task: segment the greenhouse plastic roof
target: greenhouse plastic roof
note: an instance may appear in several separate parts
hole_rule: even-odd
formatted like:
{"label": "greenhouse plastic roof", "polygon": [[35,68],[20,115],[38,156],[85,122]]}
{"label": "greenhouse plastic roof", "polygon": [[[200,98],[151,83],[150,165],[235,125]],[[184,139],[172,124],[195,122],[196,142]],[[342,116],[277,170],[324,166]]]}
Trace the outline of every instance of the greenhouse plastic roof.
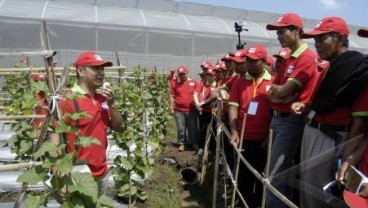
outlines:
{"label": "greenhouse plastic roof", "polygon": [[[222,35],[235,35],[233,27],[235,21],[240,20],[246,20],[249,31],[247,34],[251,37],[264,38],[275,38],[275,33],[265,30],[265,23],[273,22],[280,14],[224,7],[185,2],[178,2],[170,0],[53,0],[49,1],[43,0],[1,0],[0,5],[0,16],[50,20],[84,23],[91,23],[105,25],[110,25],[140,27],[144,27],[148,29],[164,29],[180,31],[186,31],[198,33],[208,33]],[[358,47],[367,48],[368,44],[357,41],[352,37],[353,42],[352,47]],[[307,28],[313,28],[318,20],[304,19]],[[356,32],[357,27],[351,26],[352,33]]]}
{"label": "greenhouse plastic roof", "polygon": [[[276,53],[280,48],[275,32],[266,30],[266,24],[277,20],[280,14],[217,6],[169,0],[32,0],[0,0],[0,51],[13,51],[42,50],[46,48],[43,33],[43,21],[47,22],[47,29],[51,48],[58,51],[58,63],[65,66],[69,65],[73,62],[77,54],[85,50],[95,50],[108,59],[115,59],[115,51],[119,52],[119,56],[127,67],[133,67],[138,64],[148,67],[155,66],[166,69],[185,64],[195,75],[198,66],[205,58],[215,62],[218,58],[229,51],[233,51],[238,42],[237,34],[234,30],[234,22],[241,20],[245,21],[248,32],[241,32],[241,39],[249,44],[263,44],[267,47],[269,54]],[[351,34],[349,37],[351,49],[368,53],[368,42],[355,34],[360,27],[350,25]],[[310,19],[304,19],[306,32],[315,26],[318,20]],[[18,59],[11,59],[1,60],[3,66],[10,66]],[[314,51],[314,40],[305,40]],[[43,64],[42,60],[33,60],[36,65]]]}

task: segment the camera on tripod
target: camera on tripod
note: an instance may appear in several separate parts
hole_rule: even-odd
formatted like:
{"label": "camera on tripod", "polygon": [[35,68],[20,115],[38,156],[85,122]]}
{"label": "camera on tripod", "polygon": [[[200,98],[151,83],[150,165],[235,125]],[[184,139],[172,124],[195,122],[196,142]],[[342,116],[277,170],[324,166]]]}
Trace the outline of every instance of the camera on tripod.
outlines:
{"label": "camera on tripod", "polygon": [[243,31],[248,31],[248,29],[244,28],[246,24],[246,22],[241,20],[242,21],[238,21],[234,23],[235,32],[239,33],[238,34],[238,42],[237,47],[236,45],[237,50],[243,49],[246,43],[241,43],[240,33]]}

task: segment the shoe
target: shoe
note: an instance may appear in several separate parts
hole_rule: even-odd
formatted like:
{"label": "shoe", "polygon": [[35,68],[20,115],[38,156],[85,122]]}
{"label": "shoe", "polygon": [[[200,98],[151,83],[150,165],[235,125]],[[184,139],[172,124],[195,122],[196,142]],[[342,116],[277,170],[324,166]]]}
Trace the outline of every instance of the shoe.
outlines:
{"label": "shoe", "polygon": [[185,148],[184,144],[180,144],[178,148],[179,153],[180,152],[183,152]]}
{"label": "shoe", "polygon": [[199,148],[198,144],[193,144],[192,146],[192,150],[197,151],[199,150]]}

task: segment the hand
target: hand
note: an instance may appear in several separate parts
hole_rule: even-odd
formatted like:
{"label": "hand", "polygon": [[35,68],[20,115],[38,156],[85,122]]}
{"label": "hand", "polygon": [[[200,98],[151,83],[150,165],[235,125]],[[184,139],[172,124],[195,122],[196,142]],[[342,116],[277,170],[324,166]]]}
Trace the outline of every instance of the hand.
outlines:
{"label": "hand", "polygon": [[297,115],[301,115],[305,110],[306,105],[304,103],[300,102],[294,102],[293,104],[292,102],[291,108],[291,112]]}
{"label": "hand", "polygon": [[219,94],[217,90],[211,90],[211,94],[210,92],[211,98],[218,98],[219,96]]}
{"label": "hand", "polygon": [[232,132],[230,137],[229,139],[229,143],[235,147],[237,147],[239,143],[240,139],[238,134],[235,130],[234,132]]}
{"label": "hand", "polygon": [[368,183],[363,183],[361,187],[361,190],[358,194],[363,197],[366,198],[368,198]]}
{"label": "hand", "polygon": [[172,116],[173,114],[174,116],[174,108],[173,107],[169,107],[171,108],[169,109]]}
{"label": "hand", "polygon": [[197,110],[201,111],[203,109],[201,108],[204,103],[202,102],[195,104]]}
{"label": "hand", "polygon": [[105,86],[103,90],[99,93],[103,96],[104,96],[107,102],[108,106],[110,106],[114,105],[114,98],[115,94],[112,88],[110,87],[112,86]]}
{"label": "hand", "polygon": [[345,176],[347,169],[350,164],[348,161],[345,161],[338,170],[335,175],[335,179],[341,183],[344,184],[345,182]]}

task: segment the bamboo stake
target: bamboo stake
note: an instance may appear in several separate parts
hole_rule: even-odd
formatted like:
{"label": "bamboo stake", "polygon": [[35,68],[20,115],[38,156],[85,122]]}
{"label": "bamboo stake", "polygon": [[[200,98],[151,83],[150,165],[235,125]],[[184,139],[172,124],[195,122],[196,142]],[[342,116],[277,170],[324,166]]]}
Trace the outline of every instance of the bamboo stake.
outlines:
{"label": "bamboo stake", "polygon": [[0,57],[17,56],[54,56],[56,53],[56,51],[49,50],[45,50],[43,51],[39,51],[17,52],[0,52]]}
{"label": "bamboo stake", "polygon": [[[51,54],[53,55],[45,56],[44,59],[45,65],[48,82],[48,86],[51,94],[55,95],[56,90],[56,86],[55,73],[53,69],[53,57],[56,53]],[[44,141],[47,131],[49,122],[51,121],[52,116],[49,112],[45,118],[44,122],[43,122],[37,142],[33,151],[34,152],[35,152],[40,148]],[[22,186],[17,198],[14,204],[14,208],[19,208],[21,203],[22,203],[24,196],[28,187],[28,183],[22,183]],[[43,21],[43,39],[46,46],[46,50],[50,50],[50,46],[46,21]],[[50,104],[53,102],[51,99]]]}
{"label": "bamboo stake", "polygon": [[217,112],[216,116],[217,122],[216,143],[216,147],[215,164],[214,176],[213,189],[213,195],[212,208],[216,208],[217,194],[217,187],[219,170],[219,166],[220,150],[221,149],[220,145],[221,141],[222,125],[218,125],[222,123],[221,122],[222,111],[221,104],[222,101],[221,100],[217,100]]}
{"label": "bamboo stake", "polygon": [[[267,158],[265,170],[265,174],[264,176],[267,180],[269,177],[270,160],[271,156],[272,146],[273,130],[271,129],[270,128],[269,137],[267,152]],[[266,198],[267,186],[263,185],[263,191],[262,204],[262,208],[265,208],[266,204]]]}
{"label": "bamboo stake", "polygon": [[212,135],[212,129],[213,121],[214,119],[212,115],[211,120],[207,127],[206,131],[205,144],[202,159],[203,160],[199,161],[201,164],[201,168],[200,183],[201,185],[204,181],[204,179],[207,171],[208,159],[208,153],[209,145]]}
{"label": "bamboo stake", "polygon": [[40,118],[44,118],[47,116],[43,115],[9,115],[7,116],[0,116],[0,121],[14,120],[29,119]]}
{"label": "bamboo stake", "polygon": [[18,170],[28,168],[34,167],[32,166],[42,165],[43,162],[26,162],[24,163],[10,164],[4,165],[0,165],[0,171],[11,171]]}
{"label": "bamboo stake", "polygon": [[[239,147],[238,148],[234,147],[234,149],[239,151],[237,158],[235,170],[235,182],[237,185],[238,177],[239,167],[240,163],[241,151],[243,147],[243,137],[245,129],[246,121],[247,114],[245,113],[244,112],[244,117],[243,119],[241,132],[240,139]],[[232,200],[231,207],[234,208],[235,200],[235,187],[234,187],[232,195]],[[246,207],[249,207],[246,205],[245,203]]]}

